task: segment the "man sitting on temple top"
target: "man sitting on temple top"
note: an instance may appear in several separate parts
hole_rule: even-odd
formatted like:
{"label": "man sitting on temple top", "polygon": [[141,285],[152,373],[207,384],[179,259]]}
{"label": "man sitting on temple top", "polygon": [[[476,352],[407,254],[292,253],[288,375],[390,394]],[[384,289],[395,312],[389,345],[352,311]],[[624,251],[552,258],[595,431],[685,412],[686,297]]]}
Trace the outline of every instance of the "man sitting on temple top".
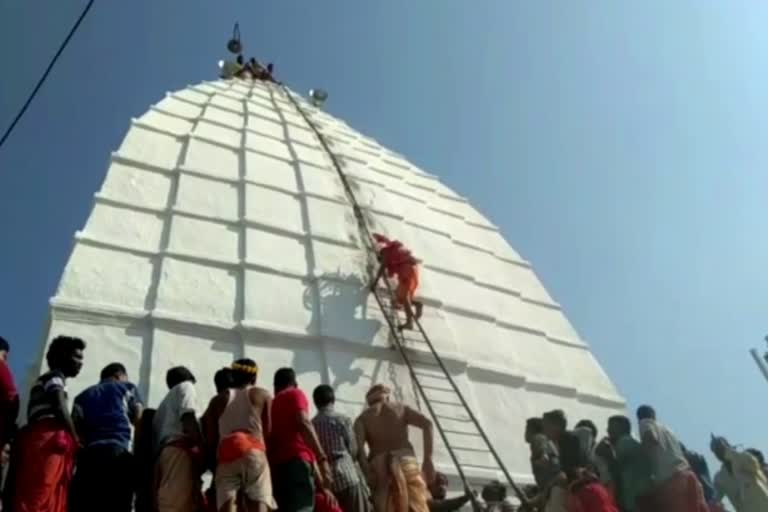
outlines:
{"label": "man sitting on temple top", "polygon": [[[429,491],[427,486],[435,480],[435,472],[432,459],[433,445],[433,424],[426,416],[402,403],[389,400],[391,389],[379,383],[370,389],[366,396],[368,407],[356,420],[354,427],[358,448],[358,459],[363,470],[368,478],[372,493],[375,512],[428,512]],[[420,468],[408,436],[408,426],[415,426],[423,431],[423,464]],[[365,455],[365,445],[370,453]]]}
{"label": "man sitting on temple top", "polygon": [[418,261],[402,243],[396,240],[391,240],[382,235],[374,233],[373,237],[376,242],[378,255],[381,262],[381,266],[372,286],[375,292],[375,286],[386,269],[387,277],[397,276],[398,284],[394,294],[394,307],[404,309],[406,316],[406,322],[398,327],[402,329],[413,329],[414,317],[417,321],[422,316],[423,304],[414,299],[419,283]]}

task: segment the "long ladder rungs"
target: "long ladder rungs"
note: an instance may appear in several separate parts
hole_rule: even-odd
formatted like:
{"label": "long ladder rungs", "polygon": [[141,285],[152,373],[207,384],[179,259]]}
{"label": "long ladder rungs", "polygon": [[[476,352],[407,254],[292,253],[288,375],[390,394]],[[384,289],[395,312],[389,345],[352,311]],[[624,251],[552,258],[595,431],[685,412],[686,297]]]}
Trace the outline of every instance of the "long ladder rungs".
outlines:
{"label": "long ladder rungs", "polygon": [[[461,392],[449,373],[423,328],[419,320],[415,320],[415,325],[423,341],[429,348],[429,352],[409,350],[405,345],[407,341],[403,333],[397,329],[398,321],[397,314],[393,308],[386,308],[379,294],[378,282],[371,287],[374,296],[390,328],[395,344],[408,368],[414,382],[427,407],[448,452],[456,467],[461,479],[466,485],[467,479],[463,468],[477,465],[476,461],[464,461],[457,452],[467,451],[451,443],[437,413],[433,407],[433,402],[440,405],[441,401],[430,397],[415,371],[411,356],[427,356],[431,354],[434,364],[418,361],[419,366],[439,367],[460,403],[446,402],[441,403],[454,407],[461,407],[467,414],[485,448],[479,452],[484,453],[495,462],[496,466],[493,471],[500,472],[523,504],[527,504],[527,499],[520,489],[515,483],[468,405]],[[388,291],[391,298],[391,291],[387,282]]]}

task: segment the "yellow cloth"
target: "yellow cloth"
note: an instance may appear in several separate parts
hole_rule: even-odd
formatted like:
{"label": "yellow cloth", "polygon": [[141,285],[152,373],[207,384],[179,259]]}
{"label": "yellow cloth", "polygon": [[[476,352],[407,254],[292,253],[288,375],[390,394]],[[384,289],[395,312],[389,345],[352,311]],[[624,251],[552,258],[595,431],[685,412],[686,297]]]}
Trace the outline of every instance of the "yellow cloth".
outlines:
{"label": "yellow cloth", "polygon": [[418,461],[409,450],[400,450],[377,455],[371,461],[372,470],[374,474],[373,490],[374,512],[429,512],[428,502],[431,497],[424,481]]}

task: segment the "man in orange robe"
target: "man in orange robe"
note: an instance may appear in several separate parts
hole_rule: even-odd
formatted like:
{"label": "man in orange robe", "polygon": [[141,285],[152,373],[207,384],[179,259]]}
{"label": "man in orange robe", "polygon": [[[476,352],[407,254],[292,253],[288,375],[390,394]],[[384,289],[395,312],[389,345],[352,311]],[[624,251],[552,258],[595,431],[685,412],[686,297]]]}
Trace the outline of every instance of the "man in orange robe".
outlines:
{"label": "man in orange robe", "polygon": [[404,309],[406,316],[406,322],[398,327],[402,329],[413,329],[414,317],[417,321],[421,317],[424,304],[414,299],[419,283],[418,261],[402,243],[396,240],[390,240],[385,236],[373,233],[373,237],[377,244],[377,249],[381,266],[374,282],[374,287],[386,269],[387,277],[397,276],[398,285],[395,291],[395,307]]}

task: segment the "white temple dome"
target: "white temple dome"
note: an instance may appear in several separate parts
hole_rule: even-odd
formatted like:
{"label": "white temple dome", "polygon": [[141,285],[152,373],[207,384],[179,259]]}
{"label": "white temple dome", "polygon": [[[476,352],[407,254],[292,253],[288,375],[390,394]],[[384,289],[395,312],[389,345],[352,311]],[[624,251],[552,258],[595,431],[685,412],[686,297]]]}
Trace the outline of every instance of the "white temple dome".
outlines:
{"label": "white temple dome", "polygon": [[[152,407],[157,405],[166,392],[165,371],[173,365],[187,365],[197,377],[199,394],[205,402],[214,393],[213,374],[235,358],[252,357],[260,366],[259,383],[270,389],[273,372],[281,366],[294,366],[307,393],[324,381],[337,389],[337,407],[353,416],[361,411],[366,390],[376,381],[390,384],[398,398],[422,407],[397,352],[390,350],[389,329],[367,287],[366,257],[356,219],[337,173],[315,134],[281,87],[273,84],[238,80],[207,82],[170,94],[133,122],[119,150],[112,154],[109,170],[84,229],[79,233],[51,306],[46,341],[61,333],[87,340],[83,373],[69,385],[71,396],[96,381],[104,364],[122,361]],[[464,199],[426,172],[294,95],[337,156],[372,229],[403,241],[423,262],[419,295],[426,305],[422,323],[512,474],[526,479],[530,470],[523,434],[525,419],[554,408],[564,409],[572,421],[588,417],[602,426],[609,415],[624,412],[624,400],[527,263],[505,242],[498,229]],[[449,461],[438,447],[438,464],[451,474]],[[44,368],[43,345],[34,372]],[[478,465],[474,477],[492,477]]]}

